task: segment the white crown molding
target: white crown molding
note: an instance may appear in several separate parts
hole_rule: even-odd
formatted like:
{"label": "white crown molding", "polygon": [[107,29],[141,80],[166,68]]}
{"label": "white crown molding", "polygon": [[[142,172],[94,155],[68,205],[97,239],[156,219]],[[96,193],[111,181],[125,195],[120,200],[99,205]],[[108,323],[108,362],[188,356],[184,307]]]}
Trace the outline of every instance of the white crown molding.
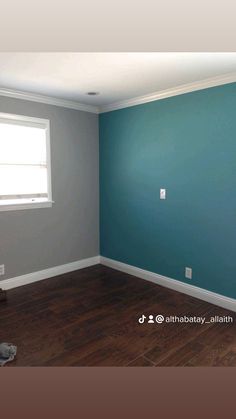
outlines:
{"label": "white crown molding", "polygon": [[224,308],[236,312],[236,299],[230,298],[223,295],[212,292],[196,286],[192,285],[170,278],[145,270],[104,257],[100,255],[100,263],[104,265],[109,267],[143,279],[176,291],[187,294],[191,296]]}
{"label": "white crown molding", "polygon": [[236,73],[231,73],[211,78],[210,78],[178,86],[168,89],[160,91],[118,102],[112,103],[112,104],[96,106],[83,104],[75,101],[57,98],[49,96],[37,94],[17,90],[2,88],[0,86],[0,96],[8,97],[25,100],[57,106],[67,108],[98,114],[112,111],[138,105],[171,97],[200,90],[236,82]]}
{"label": "white crown molding", "polygon": [[85,259],[84,259],[66,264],[53,267],[23,275],[16,277],[11,278],[0,281],[0,287],[5,290],[11,289],[17,287],[50,278],[55,276],[74,271],[95,265],[100,263],[100,256],[97,256]]}
{"label": "white crown molding", "polygon": [[0,96],[10,97],[13,98],[31,101],[41,103],[72,109],[98,114],[99,112],[99,108],[95,106],[83,104],[78,102],[64,99],[57,98],[49,96],[31,93],[22,91],[3,88],[0,87]]}
{"label": "white crown molding", "polygon": [[231,83],[236,82],[236,73],[232,73],[210,78],[199,81],[178,86],[168,89],[160,91],[154,92],[150,94],[122,101],[111,104],[105,105],[99,107],[99,113],[109,112],[115,110],[121,109],[146,103],[163,99],[179,95],[196,91],[218,86]]}

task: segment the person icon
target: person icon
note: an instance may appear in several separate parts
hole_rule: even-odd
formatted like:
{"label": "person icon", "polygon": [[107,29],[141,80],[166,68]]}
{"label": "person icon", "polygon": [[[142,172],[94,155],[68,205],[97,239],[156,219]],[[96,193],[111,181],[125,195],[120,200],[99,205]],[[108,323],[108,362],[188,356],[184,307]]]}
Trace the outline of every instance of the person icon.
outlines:
{"label": "person icon", "polygon": [[153,315],[149,315],[149,318],[148,323],[154,323],[154,319],[153,321],[154,317]]}

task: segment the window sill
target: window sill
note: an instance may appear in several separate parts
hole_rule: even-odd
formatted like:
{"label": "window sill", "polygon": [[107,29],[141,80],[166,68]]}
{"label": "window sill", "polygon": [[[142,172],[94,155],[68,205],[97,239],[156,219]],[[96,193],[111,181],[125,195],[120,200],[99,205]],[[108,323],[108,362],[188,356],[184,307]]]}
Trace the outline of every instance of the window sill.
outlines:
{"label": "window sill", "polygon": [[52,203],[53,205],[54,201],[46,201],[44,202],[34,202],[24,203],[8,204],[0,205],[0,212],[3,211],[8,211],[23,210],[28,209],[47,208],[52,207]]}

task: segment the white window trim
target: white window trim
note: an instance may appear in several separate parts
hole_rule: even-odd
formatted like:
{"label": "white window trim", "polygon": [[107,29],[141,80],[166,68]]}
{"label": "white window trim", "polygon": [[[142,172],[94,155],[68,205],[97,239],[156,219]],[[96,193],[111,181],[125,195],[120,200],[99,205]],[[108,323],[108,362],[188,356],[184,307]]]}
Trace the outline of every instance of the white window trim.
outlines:
{"label": "white window trim", "polygon": [[42,127],[45,129],[46,137],[46,154],[47,176],[48,198],[49,199],[35,202],[20,203],[8,204],[0,204],[0,211],[9,211],[29,209],[38,208],[47,208],[51,207],[54,202],[52,199],[51,173],[51,158],[50,135],[50,120],[22,115],[11,114],[5,113],[0,113],[0,123],[2,119],[3,121],[9,120],[9,122],[14,123],[14,120],[18,125],[21,121],[23,126],[31,126]]}

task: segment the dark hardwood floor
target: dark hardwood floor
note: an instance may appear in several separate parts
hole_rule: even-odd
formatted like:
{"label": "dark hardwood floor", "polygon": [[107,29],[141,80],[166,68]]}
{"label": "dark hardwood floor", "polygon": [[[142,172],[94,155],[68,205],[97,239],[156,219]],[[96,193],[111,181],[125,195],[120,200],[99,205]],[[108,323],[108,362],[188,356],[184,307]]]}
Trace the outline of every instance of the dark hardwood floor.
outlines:
{"label": "dark hardwood floor", "polygon": [[[0,302],[0,342],[11,342],[18,347],[17,358],[7,366],[210,366],[236,366],[236,317],[234,313],[180,293],[156,285],[143,280],[100,265],[91,267],[8,291],[8,302]],[[208,320],[212,316],[233,316],[234,323],[219,323],[191,324],[185,323],[139,324],[138,319],[143,314],[147,315],[180,316],[205,316]]]}

